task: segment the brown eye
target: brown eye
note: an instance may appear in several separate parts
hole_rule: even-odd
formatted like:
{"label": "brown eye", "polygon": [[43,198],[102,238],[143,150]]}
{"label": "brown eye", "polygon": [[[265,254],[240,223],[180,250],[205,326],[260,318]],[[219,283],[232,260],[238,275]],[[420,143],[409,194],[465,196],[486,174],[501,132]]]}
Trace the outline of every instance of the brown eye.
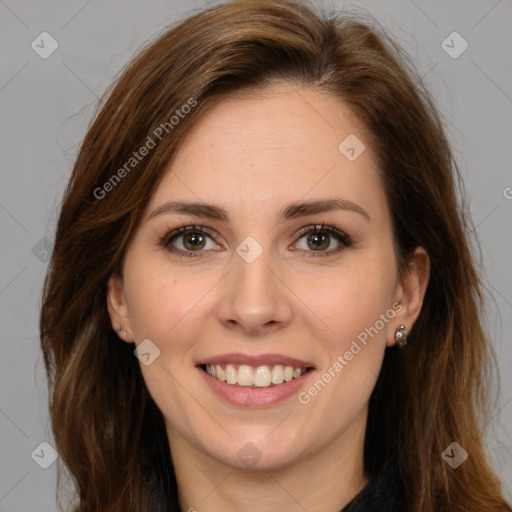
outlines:
{"label": "brown eye", "polygon": [[[196,256],[200,256],[204,249],[210,249],[219,248],[218,244],[213,243],[212,235],[206,232],[203,228],[196,226],[185,226],[172,231],[165,236],[159,243],[170,252],[177,253],[182,256],[192,257]],[[212,242],[212,247],[206,247],[209,240]]]}
{"label": "brown eye", "polygon": [[330,244],[330,235],[326,234],[318,233],[312,233],[308,235],[308,246],[314,250],[319,249],[327,249]]}
{"label": "brown eye", "polygon": [[[170,252],[186,257],[191,257],[200,256],[205,252],[212,250],[217,250],[221,247],[213,241],[213,235],[207,232],[205,228],[197,226],[184,226],[170,232],[160,240],[160,245],[165,248]],[[306,238],[306,246],[303,248],[299,248],[307,257],[330,256],[340,252],[352,244],[352,240],[343,232],[332,226],[326,226],[322,224],[321,226],[309,226],[303,229],[299,234],[299,239]],[[337,243],[339,248],[327,250]],[[213,246],[206,247],[210,240]]]}
{"label": "brown eye", "polygon": [[183,246],[188,250],[202,249],[205,245],[206,239],[202,234],[194,233],[188,233],[182,236],[183,241],[182,242]]}
{"label": "brown eye", "polygon": [[[307,256],[328,256],[340,252],[352,244],[352,240],[344,233],[332,226],[326,226],[322,224],[321,226],[310,226],[302,230],[299,234],[300,238],[306,238],[306,249],[300,249],[313,254],[307,254]],[[332,239],[340,246],[336,249],[328,251],[326,250],[333,245]]]}

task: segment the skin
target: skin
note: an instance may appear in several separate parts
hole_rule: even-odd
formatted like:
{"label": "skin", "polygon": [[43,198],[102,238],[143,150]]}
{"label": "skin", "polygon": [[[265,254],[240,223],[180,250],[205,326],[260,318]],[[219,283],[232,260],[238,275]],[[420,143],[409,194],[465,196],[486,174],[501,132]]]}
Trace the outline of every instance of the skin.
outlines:
{"label": "skin", "polygon": [[[409,332],[419,314],[429,275],[429,259],[422,247],[416,250],[412,267],[403,278],[397,273],[390,214],[370,145],[355,161],[349,161],[337,147],[351,133],[364,142],[366,134],[349,108],[333,96],[306,88],[279,83],[257,93],[225,98],[203,114],[188,134],[152,198],[145,215],[128,248],[122,277],[110,277],[107,302],[112,324],[126,342],[138,344],[148,337],[162,351],[152,364],[141,367],[148,389],[164,416],[177,479],[182,510],[219,511],[338,511],[370,481],[363,468],[363,450],[369,398],[375,385],[386,347],[394,345],[396,328],[403,323]],[[281,403],[262,408],[243,408],[226,402],[208,387],[195,365],[198,360],[232,351],[249,354],[278,353],[314,362],[316,370],[306,389],[342,356],[361,332],[374,324],[397,301],[400,310],[308,404],[300,404],[295,395]],[[216,236],[206,240],[198,257],[184,258],[159,245],[159,239],[182,225],[207,226]],[[277,212],[291,201],[336,198],[352,201],[365,210],[370,218],[350,210],[320,213],[276,223]],[[152,210],[170,200],[200,201],[222,205],[230,214],[230,223],[169,212],[147,219]],[[324,223],[337,228],[352,238],[352,245],[346,248],[328,233],[329,246],[317,250],[309,235],[296,236],[301,228]],[[236,247],[249,235],[263,248],[263,253],[250,265],[236,253]],[[262,457],[249,469],[236,454],[250,441]],[[177,251],[192,250],[182,236],[172,242]],[[307,257],[322,251],[330,256]]]}

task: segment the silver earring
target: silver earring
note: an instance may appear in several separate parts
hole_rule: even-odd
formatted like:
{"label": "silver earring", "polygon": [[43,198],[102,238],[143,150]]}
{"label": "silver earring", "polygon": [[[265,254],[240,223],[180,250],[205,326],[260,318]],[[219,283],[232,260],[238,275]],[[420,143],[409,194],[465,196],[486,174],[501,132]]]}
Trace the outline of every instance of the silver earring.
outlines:
{"label": "silver earring", "polygon": [[[121,332],[122,328],[121,325],[117,330],[117,332]],[[128,335],[127,334],[127,333],[124,329],[123,332],[124,336]]]}
{"label": "silver earring", "polygon": [[395,332],[395,340],[397,344],[400,348],[402,348],[407,344],[407,340],[408,336],[406,331],[406,327],[403,325],[399,325]]}

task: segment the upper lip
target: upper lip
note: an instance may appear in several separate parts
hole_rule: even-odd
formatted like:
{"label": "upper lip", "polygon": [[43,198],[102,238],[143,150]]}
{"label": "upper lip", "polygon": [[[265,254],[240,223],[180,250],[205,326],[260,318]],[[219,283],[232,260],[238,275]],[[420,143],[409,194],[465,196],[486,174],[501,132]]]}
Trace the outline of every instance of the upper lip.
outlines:
{"label": "upper lip", "polygon": [[279,354],[271,354],[249,355],[241,353],[230,353],[228,354],[221,354],[203,359],[197,362],[197,366],[208,364],[206,365],[225,364],[232,364],[253,366],[268,365],[268,366],[277,365],[291,366],[297,368],[313,368],[316,366],[311,362]]}

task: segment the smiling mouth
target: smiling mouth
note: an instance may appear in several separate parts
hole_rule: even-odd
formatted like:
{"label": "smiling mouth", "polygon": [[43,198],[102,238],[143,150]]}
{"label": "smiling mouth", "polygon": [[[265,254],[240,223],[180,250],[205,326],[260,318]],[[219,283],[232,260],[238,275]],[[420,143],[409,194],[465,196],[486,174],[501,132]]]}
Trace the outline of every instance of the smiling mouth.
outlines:
{"label": "smiling mouth", "polygon": [[310,367],[297,367],[282,365],[260,365],[256,366],[231,364],[203,364],[200,367],[213,378],[231,385],[235,387],[254,388],[265,388],[274,387],[301,377],[306,373],[314,369]]}

